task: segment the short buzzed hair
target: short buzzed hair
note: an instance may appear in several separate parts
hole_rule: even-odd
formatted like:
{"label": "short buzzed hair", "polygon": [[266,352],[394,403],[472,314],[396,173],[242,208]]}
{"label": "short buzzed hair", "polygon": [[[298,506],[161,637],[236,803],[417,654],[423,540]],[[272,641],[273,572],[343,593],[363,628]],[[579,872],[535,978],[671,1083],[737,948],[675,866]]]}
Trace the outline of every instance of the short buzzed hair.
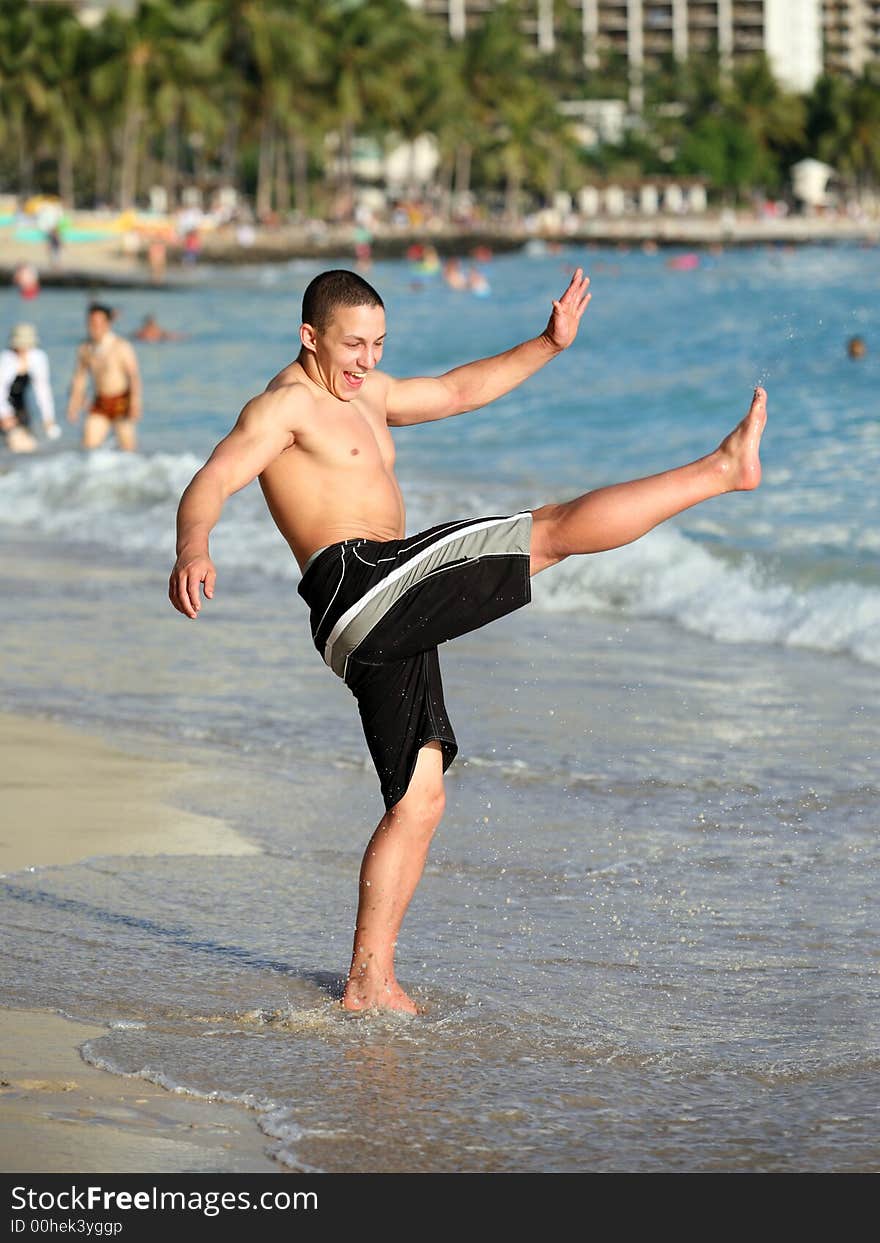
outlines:
{"label": "short buzzed hair", "polygon": [[311,281],[304,293],[302,305],[302,321],[323,332],[331,322],[335,309],[340,306],[352,307],[367,306],[385,308],[380,296],[372,286],[356,273],[346,270],[329,270],[320,274]]}
{"label": "short buzzed hair", "polygon": [[109,322],[113,317],[112,309],[108,305],[98,302],[93,302],[88,305],[87,312],[88,316],[98,313],[106,317]]}

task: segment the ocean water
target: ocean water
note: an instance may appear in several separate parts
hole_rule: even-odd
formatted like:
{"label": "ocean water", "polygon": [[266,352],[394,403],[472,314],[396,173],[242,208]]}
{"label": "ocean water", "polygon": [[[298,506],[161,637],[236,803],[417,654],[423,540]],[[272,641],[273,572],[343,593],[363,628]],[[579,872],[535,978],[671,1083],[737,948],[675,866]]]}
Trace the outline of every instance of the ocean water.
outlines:
{"label": "ocean water", "polygon": [[[0,683],[4,706],[86,725],[124,748],[189,758],[196,776],[178,799],[226,818],[263,849],[248,858],[114,858],[0,878],[1,978],[8,1003],[49,1007],[111,1026],[85,1053],[98,1066],[255,1109],[276,1159],[291,1168],[329,1170],[864,1170],[876,1168],[880,1069],[877,931],[880,576],[877,294],[880,250],[847,248],[726,252],[685,273],[666,268],[663,255],[598,251],[495,259],[488,300],[412,282],[405,264],[378,264],[372,275],[390,313],[386,367],[397,375],[437,372],[539,332],[574,263],[592,272],[594,296],[575,346],[516,392],[485,411],[395,433],[411,531],[454,516],[515,511],[681,463],[710,450],[745,411],[756,382],[770,392],[762,489],[705,503],[624,550],[569,562],[535,579],[533,605],[440,653],[461,755],[448,776],[448,809],[401,937],[398,974],[425,1014],[345,1016],[335,1004],[349,957],[360,852],[382,808],[350,695],[311,647],[294,564],[253,486],[232,499],[214,538],[218,593],[194,626],[173,613],[165,597],[178,495],[245,402],[290,357],[310,265],[200,274],[192,289],[119,295],[123,332],[149,310],[190,340],[139,348],[147,395],[141,454],[80,456],[71,434],[30,460],[0,459]],[[85,301],[74,291],[47,291],[27,313],[38,322],[61,404]],[[867,338],[867,358],[849,361],[844,344],[856,332]],[[24,317],[10,292],[2,294],[7,321]]]}

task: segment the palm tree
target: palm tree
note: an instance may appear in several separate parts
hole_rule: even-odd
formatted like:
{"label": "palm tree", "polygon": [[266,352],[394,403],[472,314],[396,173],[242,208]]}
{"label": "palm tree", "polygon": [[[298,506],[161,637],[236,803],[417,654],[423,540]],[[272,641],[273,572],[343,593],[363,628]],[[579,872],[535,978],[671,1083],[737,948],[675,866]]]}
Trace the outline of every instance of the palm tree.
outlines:
{"label": "palm tree", "polygon": [[320,111],[320,95],[316,89],[329,51],[325,35],[318,20],[323,6],[312,0],[302,0],[293,8],[277,2],[248,6],[242,11],[243,26],[249,40],[251,63],[253,118],[257,130],[259,147],[256,205],[258,215],[262,216],[272,209],[273,193],[277,209],[286,213],[290,207],[289,152],[293,151],[298,211],[305,212],[307,189],[305,182],[302,155],[314,138],[314,131]]}
{"label": "palm tree", "polygon": [[120,207],[125,210],[134,204],[138,189],[138,175],[144,139],[154,116],[166,131],[166,140],[171,148],[175,123],[187,116],[206,122],[215,116],[207,103],[207,83],[217,63],[220,42],[210,34],[211,6],[196,0],[176,5],[172,0],[142,0],[131,20],[110,12],[100,27],[103,61],[92,73],[95,96],[111,113],[118,108],[118,140],[120,163],[118,190]]}
{"label": "palm tree", "polygon": [[81,93],[78,88],[82,55],[86,33],[67,6],[47,3],[32,18],[27,49],[20,63],[28,107],[25,133],[33,154],[54,160],[57,170],[56,187],[61,198],[72,205],[74,196],[73,167],[79,144],[78,115],[80,111]]}
{"label": "palm tree", "polygon": [[827,75],[818,79],[807,100],[806,132],[809,152],[833,166],[841,176],[856,186],[874,185],[880,178],[880,78],[876,66],[868,66],[860,78],[853,80]]}
{"label": "palm tree", "polygon": [[752,139],[760,154],[754,176],[766,185],[777,188],[784,179],[785,172],[803,143],[806,109],[801,96],[783,89],[774,76],[767,57],[760,54],[735,71],[726,102],[732,120],[741,124]]}
{"label": "palm tree", "polygon": [[880,175],[880,70],[876,64],[866,66],[861,77],[855,81],[852,94],[851,117],[853,139],[851,149],[847,154],[847,162],[852,167],[859,186],[876,185]]}
{"label": "palm tree", "polygon": [[471,114],[478,139],[478,156],[482,170],[489,180],[500,180],[504,183],[506,215],[517,220],[521,209],[521,192],[525,183],[544,189],[552,188],[552,169],[560,166],[565,158],[574,158],[575,146],[558,111],[556,96],[536,76],[536,58],[521,35],[521,4],[505,3],[499,4],[464,41],[463,75],[471,94]]}
{"label": "palm tree", "polygon": [[15,0],[0,0],[0,104],[4,132],[16,150],[18,190],[26,194],[33,189],[34,158],[38,122],[48,109],[48,96],[35,42],[40,19],[34,8],[22,5]]}
{"label": "palm tree", "polygon": [[338,134],[338,176],[346,211],[350,211],[353,200],[353,159],[355,134],[382,135],[389,130],[406,133],[413,127],[413,99],[417,95],[425,58],[432,36],[426,21],[403,0],[326,0],[319,7],[318,27],[329,53],[316,86],[325,101],[326,124]]}

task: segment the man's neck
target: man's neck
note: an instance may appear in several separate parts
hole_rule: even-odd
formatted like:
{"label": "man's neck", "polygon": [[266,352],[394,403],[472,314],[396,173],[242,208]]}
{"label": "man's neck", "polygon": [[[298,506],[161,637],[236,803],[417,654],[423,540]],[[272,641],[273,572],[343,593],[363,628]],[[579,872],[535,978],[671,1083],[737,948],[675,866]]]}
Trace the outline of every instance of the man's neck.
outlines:
{"label": "man's neck", "polygon": [[306,349],[302,349],[296,360],[309,383],[318,390],[321,396],[334,396],[322,379],[313,354]]}

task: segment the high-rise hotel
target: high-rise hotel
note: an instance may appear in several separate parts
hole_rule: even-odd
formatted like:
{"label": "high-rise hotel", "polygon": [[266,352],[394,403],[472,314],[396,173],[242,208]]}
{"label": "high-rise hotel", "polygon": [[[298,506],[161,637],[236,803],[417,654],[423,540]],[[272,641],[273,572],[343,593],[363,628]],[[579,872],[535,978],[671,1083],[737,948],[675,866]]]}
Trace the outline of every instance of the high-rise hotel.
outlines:
{"label": "high-rise hotel", "polygon": [[[869,61],[880,59],[880,0],[529,0],[523,6],[523,28],[543,52],[554,51],[564,9],[572,10],[578,19],[584,66],[597,69],[611,53],[625,58],[635,80],[671,56],[681,61],[693,53],[716,50],[723,68],[729,69],[761,51],[766,53],[779,80],[791,89],[807,91],[823,70],[858,74]],[[459,39],[493,7],[497,0],[407,0],[413,6],[446,22],[451,36]]]}

